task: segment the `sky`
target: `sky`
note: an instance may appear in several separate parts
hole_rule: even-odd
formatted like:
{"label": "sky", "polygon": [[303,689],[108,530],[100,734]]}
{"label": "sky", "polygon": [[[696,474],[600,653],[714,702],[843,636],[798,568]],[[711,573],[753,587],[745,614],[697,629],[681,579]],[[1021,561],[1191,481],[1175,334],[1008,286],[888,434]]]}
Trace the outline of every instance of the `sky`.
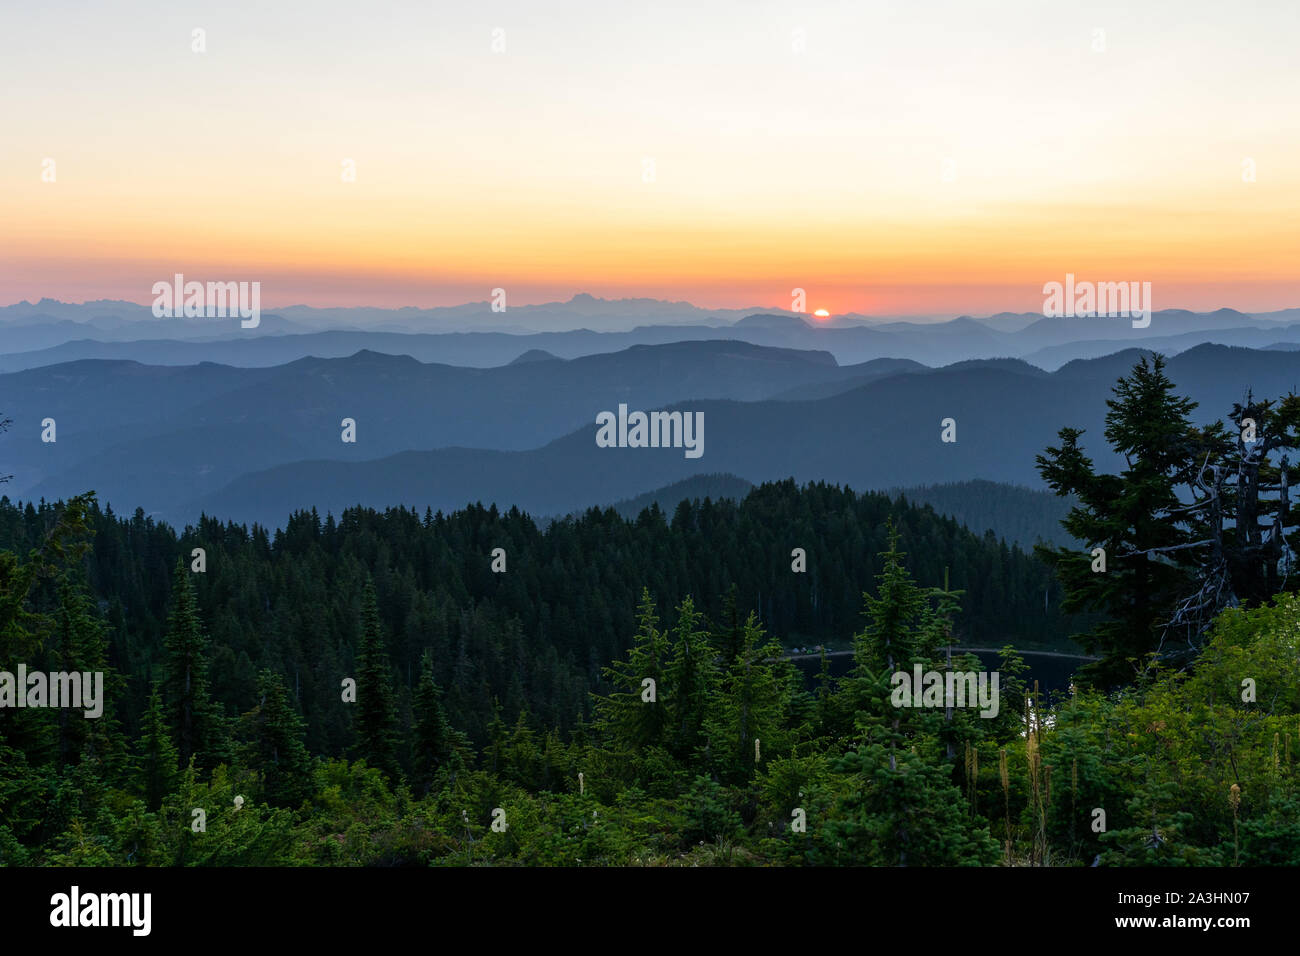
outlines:
{"label": "sky", "polygon": [[703,307],[791,306],[793,288],[805,289],[808,309],[888,315],[1041,311],[1047,281],[1151,281],[1154,308],[1269,310],[1300,306],[1300,5],[1293,0],[1093,2],[853,2],[527,3],[243,2],[46,2],[0,11],[0,304],[43,298],[152,300],[152,284],[181,272],[188,280],[261,281],[263,305],[435,306],[482,300],[504,287],[512,305],[566,299],[575,293],[688,300]]}

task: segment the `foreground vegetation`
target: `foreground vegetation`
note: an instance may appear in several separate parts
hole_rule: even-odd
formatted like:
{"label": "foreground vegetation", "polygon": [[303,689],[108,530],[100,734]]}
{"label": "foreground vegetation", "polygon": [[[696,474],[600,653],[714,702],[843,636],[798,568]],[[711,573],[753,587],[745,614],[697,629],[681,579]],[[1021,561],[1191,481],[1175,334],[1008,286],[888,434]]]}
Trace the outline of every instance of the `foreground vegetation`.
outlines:
{"label": "foreground vegetation", "polygon": [[[1195,671],[1160,673],[1145,686],[1109,694],[1082,690],[1050,703],[1023,686],[1017,654],[1003,652],[1000,714],[988,720],[970,709],[898,709],[890,703],[889,674],[914,662],[943,669],[959,594],[915,585],[894,531],[855,640],[855,667],[837,683],[824,676],[810,694],[752,613],[736,626],[709,625],[688,597],[662,619],[648,591],[643,592],[629,649],[605,671],[608,689],[566,735],[522,711],[510,724],[497,715],[481,748],[448,720],[430,656],[401,707],[373,584],[361,587],[356,703],[337,703],[356,738],[357,759],[311,755],[290,680],[267,668],[259,673],[256,705],[231,720],[211,695],[209,644],[189,569],[177,567],[163,653],[139,734],[125,735],[111,703],[100,720],[48,709],[6,711],[0,719],[0,859],[9,864],[97,865],[754,864],[1298,864],[1300,854],[1300,600],[1288,593],[1264,607],[1221,614]],[[85,563],[75,544],[86,504],[74,501],[46,545],[23,563],[6,554],[0,568],[5,648],[60,670],[106,668],[109,645],[101,615],[75,582]],[[17,598],[43,581],[61,597],[46,613]],[[955,659],[957,669],[979,669],[978,661]]]}

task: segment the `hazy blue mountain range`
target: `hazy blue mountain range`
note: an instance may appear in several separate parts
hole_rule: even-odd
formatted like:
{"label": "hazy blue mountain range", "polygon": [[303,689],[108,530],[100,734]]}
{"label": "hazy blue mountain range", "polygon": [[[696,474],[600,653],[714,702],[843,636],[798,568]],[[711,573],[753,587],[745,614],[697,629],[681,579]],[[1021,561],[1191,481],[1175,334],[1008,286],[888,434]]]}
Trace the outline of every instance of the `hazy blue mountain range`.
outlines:
{"label": "hazy blue mountain range", "polygon": [[[404,450],[451,446],[506,450],[534,448],[593,421],[598,405],[652,408],[687,399],[761,399],[804,384],[871,377],[871,367],[839,367],[828,353],[764,348],[741,342],[714,341],[645,346],[566,361],[533,361],[486,369],[420,363],[410,357],[364,352],[342,359],[304,359],[274,368],[243,369],[209,363],[187,368],[89,360],[0,375],[0,403],[16,425],[4,442],[6,468],[16,476],[10,490],[21,495],[55,497],[91,480],[117,501],[124,490],[117,478],[128,475],[137,502],[163,511],[249,471],[310,457],[375,458]],[[342,419],[357,420],[361,437],[355,445],[340,442]],[[41,421],[53,417],[58,428],[56,444],[41,442]],[[887,362],[876,374],[893,370]]]}
{"label": "hazy blue mountain range", "polygon": [[[690,303],[646,298],[606,299],[579,292],[566,302],[509,306],[505,312],[493,312],[490,300],[424,309],[412,307],[396,308],[360,307],[322,308],[299,306],[263,310],[298,326],[313,329],[357,329],[409,332],[475,331],[562,331],[585,328],[619,332],[650,324],[725,326],[755,313],[795,313],[761,306],[715,309],[700,308]],[[74,304],[46,298],[36,303],[22,302],[0,308],[0,325],[66,320],[105,329],[159,321],[151,315],[151,306],[117,300],[103,300]],[[850,313],[837,316],[832,324],[847,325],[908,320],[926,322],[942,316],[872,316]]]}
{"label": "hazy blue mountain range", "polygon": [[[378,460],[297,462],[240,477],[216,493],[194,498],[179,514],[210,513],[273,523],[294,509],[312,505],[334,511],[358,502],[378,507],[400,504],[449,509],[471,501],[494,502],[544,515],[568,513],[594,503],[630,498],[698,474],[727,472],[754,482],[792,477],[799,481],[823,480],[865,490],[958,482],[978,479],[1041,488],[1033,457],[1055,441],[1063,424],[1086,428],[1085,448],[1103,468],[1121,466],[1101,441],[1106,401],[1116,378],[1130,367],[1139,352],[1076,363],[1048,376],[1027,375],[1003,368],[972,365],[923,373],[901,372],[828,398],[806,401],[699,401],[680,406],[683,410],[704,412],[706,452],[701,459],[686,459],[680,449],[598,448],[594,423],[536,449],[512,452],[452,448],[407,452]],[[1257,395],[1277,395],[1300,387],[1300,359],[1294,353],[1234,349],[1207,344],[1172,358],[1169,372],[1182,392],[1201,402],[1199,419],[1219,419],[1252,387]],[[940,421],[947,416],[957,419],[958,442],[940,442]]]}
{"label": "hazy blue mountain range", "polygon": [[[181,369],[114,362],[79,362],[0,376],[0,405],[16,424],[3,442],[5,472],[16,476],[6,491],[14,497],[51,499],[93,488],[120,510],[138,507],[183,524],[203,510],[226,517],[277,523],[298,506],[337,511],[350,504],[402,504],[451,509],[479,499],[548,516],[633,498],[699,474],[728,473],[751,482],[790,477],[838,482],[860,490],[915,487],[978,479],[1040,488],[1033,460],[1066,424],[1087,428],[1086,445],[1102,466],[1115,464],[1100,443],[1106,397],[1140,354],[1137,350],[1067,364],[1052,374],[1018,361],[967,361],[936,370],[886,363],[860,367],[838,365],[825,353],[766,349],[737,342],[686,342],[564,361],[534,361],[486,370],[422,364],[408,357],[361,353],[344,360],[307,359],[270,369],[240,369],[210,364]],[[1171,358],[1170,373],[1180,389],[1202,403],[1202,418],[1221,418],[1249,387],[1271,397],[1300,387],[1300,356],[1293,352],[1205,345]],[[634,411],[670,407],[705,413],[704,456],[689,460],[681,449],[597,448],[594,418],[623,402]],[[58,422],[58,443],[40,442],[41,421],[49,416]],[[940,443],[940,420],[957,419],[958,442]],[[339,441],[344,417],[357,421],[357,443]],[[828,394],[802,396],[812,386]]]}
{"label": "hazy blue mountain range", "polygon": [[208,319],[153,319],[124,322],[111,318],[83,322],[66,319],[46,319],[38,317],[34,321],[0,325],[0,352],[6,353],[3,357],[3,370],[25,368],[76,357],[108,357],[115,349],[120,357],[132,357],[131,347],[143,341],[155,341],[180,347],[185,344],[205,344],[228,340],[238,341],[246,345],[264,337],[308,333],[312,331],[273,314],[263,314],[256,329],[242,329],[238,318]]}
{"label": "hazy blue mountain range", "polygon": [[[272,316],[286,329],[309,331],[348,329],[410,333],[469,331],[537,332],[597,328],[606,331],[625,331],[646,324],[726,326],[745,316],[769,310],[758,307],[731,309],[702,309],[689,303],[643,298],[609,300],[579,293],[566,302],[511,306],[504,312],[493,312],[490,300],[426,309],[361,307],[323,308],[299,306],[262,310],[262,323]],[[171,320],[154,318],[151,305],[115,300],[100,300],[77,305],[44,298],[37,303],[23,302],[0,308],[0,328],[7,323],[11,328],[65,322],[111,333],[107,338],[174,338],[186,337],[193,326],[205,330],[198,335],[237,335],[240,327],[218,320]]]}
{"label": "hazy blue mountain range", "polygon": [[[901,487],[980,532],[987,528],[1022,544],[1053,536],[1065,503],[1041,496],[1033,459],[1065,424],[1085,427],[1098,442],[1110,386],[1134,364],[1139,346],[1173,355],[1170,372],[1180,387],[1202,402],[1204,418],[1219,418],[1248,388],[1272,396],[1300,386],[1300,310],[1253,316],[1227,309],[1205,314],[1173,310],[1156,313],[1149,329],[1133,329],[1128,319],[1053,318],[1013,313],[929,322],[852,315],[822,326],[810,317],[772,311],[710,310],[647,299],[609,301],[579,295],[567,302],[490,313],[485,302],[443,309],[289,309],[263,316],[259,330],[239,330],[237,320],[158,320],[145,307],[109,300],[76,306],[49,300],[0,308],[0,411],[16,421],[0,448],[11,497],[55,499],[93,487],[119,510],[138,507],[183,525],[204,509],[224,517],[279,523],[294,507],[405,504],[451,509],[479,499],[551,516],[611,504],[628,513],[769,479],[829,480],[861,490]],[[594,442],[594,417],[622,403],[637,411],[670,408],[705,412],[705,455],[687,460],[680,449],[599,449]],[[456,326],[508,329],[505,318],[556,331],[441,331]],[[939,443],[939,420],[957,418],[958,443]],[[339,441],[343,418],[357,421],[357,443]],[[40,442],[42,420],[57,421],[58,442]],[[53,347],[21,351],[41,336]],[[1089,447],[1102,464],[1109,464],[1105,448]],[[587,319],[602,331],[571,326]]]}
{"label": "hazy blue mountain range", "polygon": [[1048,318],[1035,314],[1001,314],[981,319],[964,316],[937,323],[842,315],[823,325],[808,317],[772,311],[697,309],[687,303],[664,303],[653,300],[602,300],[577,295],[571,301],[491,313],[483,303],[440,309],[313,309],[298,307],[263,313],[258,329],[242,330],[235,319],[154,319],[144,306],[107,302],[76,306],[48,301],[0,308],[0,372],[85,359],[129,359],[156,365],[192,365],[207,361],[253,368],[278,365],[306,357],[337,358],[368,350],[454,365],[482,367],[502,366],[535,349],[565,358],[622,350],[633,345],[725,338],[773,347],[828,351],[844,366],[887,357],[936,366],[972,358],[1021,357],[1050,370],[1074,358],[1088,358],[1136,346],[1174,353],[1208,341],[1257,348],[1300,341],[1297,310],[1252,316],[1225,308],[1206,315],[1171,309],[1155,313],[1148,329],[1134,329],[1127,318]]}
{"label": "hazy blue mountain range", "polygon": [[[1283,348],[1300,348],[1300,323],[1291,325],[1260,327],[1239,327],[1227,329],[1208,329],[1145,339],[1141,346],[1169,356],[1202,344],[1217,344],[1258,349],[1278,347]],[[1099,357],[1132,347],[1133,342],[1116,339],[1077,341],[1042,348],[1022,356],[1026,361],[1046,369],[1054,369],[1074,359]]]}

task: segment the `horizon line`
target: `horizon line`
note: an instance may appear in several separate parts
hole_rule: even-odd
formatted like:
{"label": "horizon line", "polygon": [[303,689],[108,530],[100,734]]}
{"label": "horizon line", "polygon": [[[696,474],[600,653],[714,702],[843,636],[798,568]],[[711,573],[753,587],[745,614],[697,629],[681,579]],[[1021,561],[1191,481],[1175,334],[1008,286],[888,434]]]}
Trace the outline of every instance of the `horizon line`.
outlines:
{"label": "horizon line", "polygon": [[[568,300],[549,300],[517,304],[495,314],[505,316],[511,309],[538,308],[549,306],[567,306],[582,298],[597,302],[614,304],[640,302],[688,308],[700,312],[746,312],[750,314],[775,314],[813,318],[814,310],[799,312],[776,306],[759,305],[710,307],[697,305],[686,299],[672,300],[646,296],[607,298],[584,292],[574,292]],[[427,306],[413,305],[388,306],[372,305],[315,305],[299,302],[286,305],[265,306],[264,311],[272,313],[277,310],[304,309],[316,311],[345,311],[368,310],[393,313],[405,311],[430,312],[445,311],[480,306],[491,309],[491,300],[472,300],[456,304]],[[828,312],[826,319],[850,317],[893,319],[928,319],[991,318],[1001,315],[1023,316],[1030,315],[1046,315],[1037,311],[1019,311],[1002,309],[988,314],[939,312],[916,312],[870,313],[854,311]],[[34,302],[26,298],[11,302],[0,303],[0,310],[24,305],[36,307],[45,301],[65,306],[82,307],[103,303],[123,304],[149,310],[152,303],[142,303],[127,299],[109,298],[86,299],[79,302],[44,296]],[[1154,313],[1181,312],[1197,315],[1208,315],[1222,311],[1229,311],[1248,316],[1262,316],[1299,309],[1298,305],[1260,311],[1245,311],[1230,305],[1221,305],[1215,308],[1203,310],[1176,306],[1160,308]],[[813,321],[813,327],[825,323]]]}

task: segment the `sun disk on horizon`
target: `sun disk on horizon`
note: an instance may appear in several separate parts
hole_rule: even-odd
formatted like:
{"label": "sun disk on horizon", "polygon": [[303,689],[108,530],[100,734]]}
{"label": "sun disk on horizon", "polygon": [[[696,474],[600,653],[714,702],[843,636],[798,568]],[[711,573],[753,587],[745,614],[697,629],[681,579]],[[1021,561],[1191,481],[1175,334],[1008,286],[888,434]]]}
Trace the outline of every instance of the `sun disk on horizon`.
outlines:
{"label": "sun disk on horizon", "polygon": [[828,318],[830,314],[827,310],[823,309],[818,309],[813,313],[815,317],[821,319]]}

